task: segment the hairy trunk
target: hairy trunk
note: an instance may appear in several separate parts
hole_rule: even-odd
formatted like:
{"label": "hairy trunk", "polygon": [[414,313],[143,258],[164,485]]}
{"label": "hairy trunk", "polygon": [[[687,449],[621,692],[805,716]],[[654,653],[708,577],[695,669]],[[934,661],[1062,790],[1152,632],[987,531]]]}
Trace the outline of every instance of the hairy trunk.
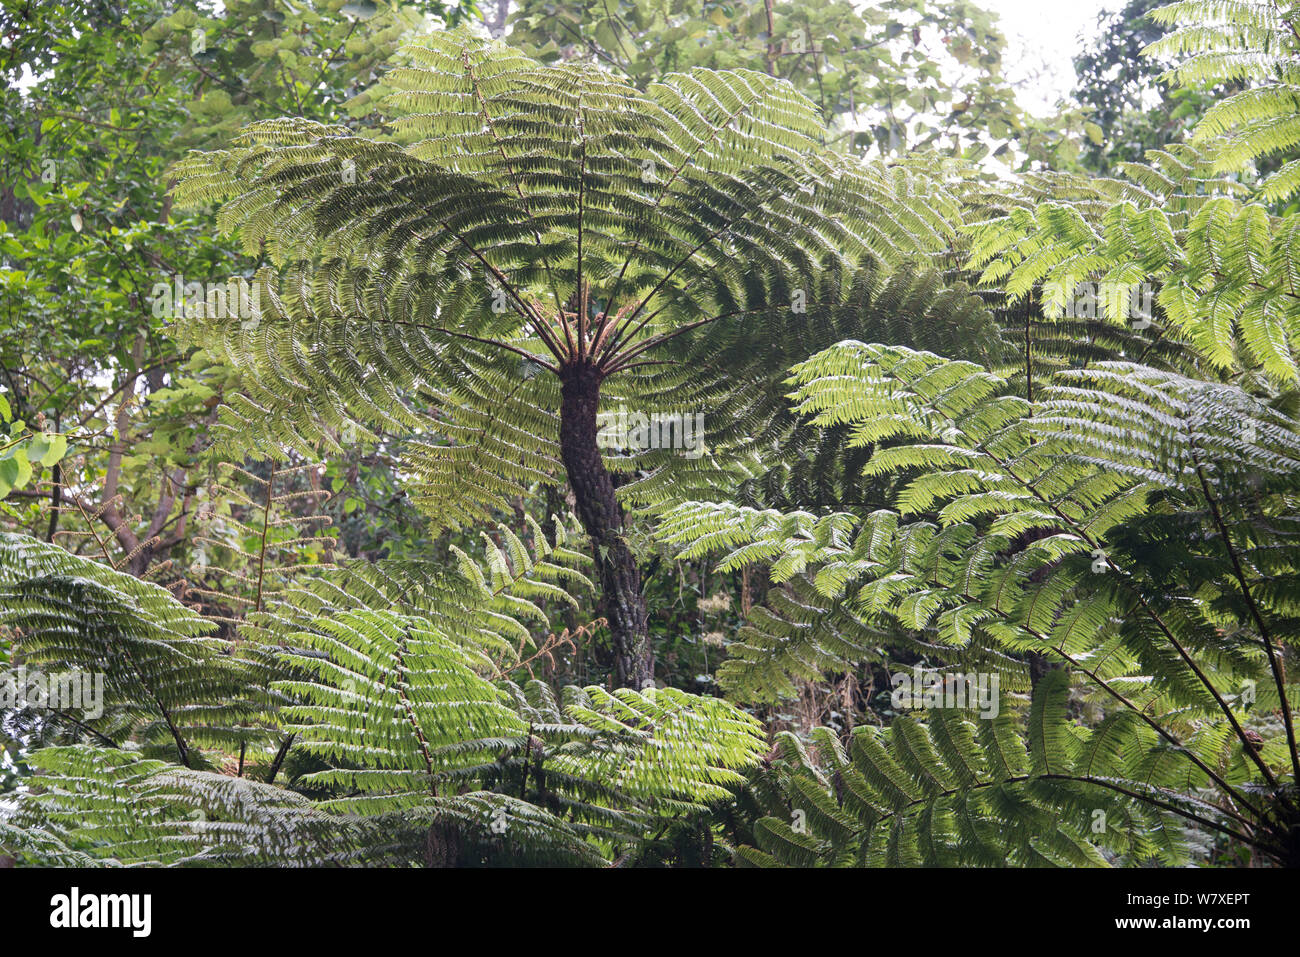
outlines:
{"label": "hairy trunk", "polygon": [[565,367],[561,375],[560,445],[562,457],[575,498],[579,517],[592,543],[602,601],[614,642],[614,677],[618,686],[640,688],[652,678],[648,650],[647,614],[639,569],[624,537],[624,512],[616,500],[614,483],[603,463],[597,441],[597,415],[601,377],[597,369],[586,363]]}

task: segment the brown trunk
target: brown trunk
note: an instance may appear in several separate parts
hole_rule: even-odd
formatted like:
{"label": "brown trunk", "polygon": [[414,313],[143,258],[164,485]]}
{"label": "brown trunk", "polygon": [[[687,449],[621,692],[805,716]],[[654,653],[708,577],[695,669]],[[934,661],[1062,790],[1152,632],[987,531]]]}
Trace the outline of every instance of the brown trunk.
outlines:
{"label": "brown trunk", "polygon": [[560,441],[562,457],[576,501],[577,513],[592,543],[604,614],[608,620],[614,643],[614,680],[619,687],[643,688],[652,678],[648,648],[647,613],[638,566],[624,538],[624,512],[616,500],[614,484],[603,463],[597,441],[597,419],[601,374],[587,363],[565,367],[561,373],[562,393],[560,416]]}

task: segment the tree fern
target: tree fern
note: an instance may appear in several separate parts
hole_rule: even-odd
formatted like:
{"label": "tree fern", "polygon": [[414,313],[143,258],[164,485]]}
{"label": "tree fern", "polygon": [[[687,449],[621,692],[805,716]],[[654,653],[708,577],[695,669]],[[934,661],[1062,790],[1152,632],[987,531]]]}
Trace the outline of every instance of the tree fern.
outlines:
{"label": "tree fern", "polygon": [[1037,687],[1029,714],[1017,713],[1007,701],[995,719],[951,709],[932,711],[925,721],[907,715],[895,719],[888,730],[867,726],[856,728],[845,745],[821,728],[810,739],[818,760],[790,733],[782,733],[767,795],[769,814],[754,825],[754,843],[737,848],[739,862],[756,865],[965,866],[1103,866],[1119,860],[1173,864],[1183,861],[1178,835],[1183,821],[1197,821],[1212,830],[1232,832],[1234,825],[1215,805],[1188,796],[1175,774],[1164,779],[1135,773],[1145,754],[1162,746],[1155,738],[1124,727],[1124,751],[1115,746],[1117,720],[1088,732],[1071,723],[1066,707],[1067,672],[1057,671]]}
{"label": "tree fern", "polygon": [[1194,142],[1213,144],[1217,152],[1216,167],[1225,171],[1239,171],[1252,162],[1268,159],[1281,163],[1259,183],[1260,197],[1267,202],[1290,199],[1300,188],[1300,120],[1300,69],[1295,58],[1300,45],[1295,31],[1300,18],[1294,5],[1265,0],[1225,3],[1186,0],[1153,10],[1152,16],[1158,23],[1176,29],[1147,47],[1144,54],[1186,57],[1161,78],[1181,86],[1228,86],[1230,92],[1208,110],[1192,132]]}
{"label": "tree fern", "polygon": [[[267,610],[250,615],[239,655],[222,654],[229,643],[201,637],[213,628],[162,589],[17,535],[4,541],[5,625],[17,629],[23,660],[47,666],[83,665],[107,641],[128,662],[109,676],[113,738],[88,721],[73,725],[96,744],[32,751],[28,761],[40,772],[0,823],[0,841],[25,862],[100,864],[601,864],[639,851],[655,831],[702,818],[712,804],[729,800],[765,749],[759,722],[725,702],[670,690],[551,689],[537,680],[520,687],[503,675],[544,614],[534,601],[553,601],[562,592],[551,582],[580,580],[585,557],[564,547],[565,525],[557,522],[554,542],[539,534],[532,550],[505,528],[483,566],[462,552],[460,569],[428,580],[410,565],[330,570],[268,600]],[[245,745],[267,748],[264,761],[254,749],[249,767],[265,766],[264,782],[245,777]],[[172,750],[155,745],[159,725],[174,731]],[[85,577],[51,578],[45,570],[72,567]],[[241,721],[233,730],[217,719]]]}
{"label": "tree fern", "polygon": [[[257,374],[246,398],[234,402],[235,425],[261,418],[294,442],[348,421],[425,430],[414,469],[427,485],[426,505],[436,519],[462,524],[482,517],[509,494],[558,474],[561,462],[597,557],[597,576],[616,643],[619,681],[639,686],[646,680],[645,613],[638,568],[623,536],[624,516],[599,449],[596,418],[603,394],[650,408],[663,384],[636,372],[648,364],[674,361],[669,344],[710,327],[742,329],[755,353],[770,315],[814,316],[847,304],[855,271],[868,262],[896,263],[946,249],[957,206],[941,182],[908,169],[865,165],[822,147],[823,125],[812,104],[786,84],[755,72],[698,70],[668,77],[645,92],[591,65],[543,66],[503,46],[453,31],[422,39],[384,79],[391,136],[372,138],[302,120],[284,119],[253,125],[226,151],[192,155],[176,167],[178,200],[191,204],[220,203],[219,225],[238,234],[249,254],[265,250],[278,274],[263,273],[262,317],[251,335],[240,323],[205,323],[184,333]],[[303,405],[314,411],[305,423],[294,412]]]}
{"label": "tree fern", "polygon": [[14,633],[15,661],[50,676],[73,673],[103,677],[102,714],[93,718],[67,709],[42,707],[22,721],[44,736],[56,731],[78,739],[120,745],[135,736],[151,751],[193,768],[206,763],[202,748],[230,748],[265,733],[239,725],[261,707],[256,689],[266,675],[254,660],[226,654],[227,643],[212,637],[213,625],[176,601],[167,590],[104,565],[68,554],[58,547],[6,532],[0,535],[0,624]]}
{"label": "tree fern", "polygon": [[[1289,814],[1297,763],[1292,715],[1300,695],[1282,670],[1281,653],[1295,631],[1293,602],[1277,597],[1292,591],[1296,565],[1295,480],[1300,452],[1294,421],[1238,389],[1115,362],[1055,374],[1034,404],[1015,394],[1010,382],[975,365],[902,348],[845,343],[814,357],[794,370],[796,406],[820,425],[848,429],[848,443],[871,449],[865,474],[896,477],[895,510],[860,516],[760,513],[716,505],[689,505],[669,513],[659,533],[689,554],[725,552],[724,562],[763,561],[778,582],[803,575],[825,604],[841,605],[865,626],[890,627],[966,654],[1043,654],[1084,678],[1087,695],[1132,713],[1184,762],[1183,772],[1201,776],[1275,841],[1281,840],[1273,813]],[[869,655],[840,638],[842,626],[829,639],[792,633],[764,643],[745,642],[729,666],[734,685],[759,692],[779,687],[771,672],[853,667]],[[1281,726],[1263,742],[1242,690],[1249,681],[1267,685]],[[1263,805],[1241,783],[1253,773],[1273,796]]]}

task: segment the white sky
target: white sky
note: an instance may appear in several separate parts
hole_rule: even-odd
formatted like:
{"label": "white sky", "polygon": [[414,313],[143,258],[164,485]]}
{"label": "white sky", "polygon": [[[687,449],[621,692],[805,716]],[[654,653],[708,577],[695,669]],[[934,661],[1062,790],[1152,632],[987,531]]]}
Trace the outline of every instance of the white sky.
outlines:
{"label": "white sky", "polygon": [[1008,39],[1003,71],[1012,82],[1033,78],[1033,84],[1018,91],[1021,105],[1036,115],[1049,114],[1056,100],[1068,94],[1075,82],[1073,58],[1080,48],[1079,34],[1093,35],[1098,15],[1104,9],[1116,10],[1123,5],[1123,0],[977,0],[984,8],[999,15],[1002,29]]}

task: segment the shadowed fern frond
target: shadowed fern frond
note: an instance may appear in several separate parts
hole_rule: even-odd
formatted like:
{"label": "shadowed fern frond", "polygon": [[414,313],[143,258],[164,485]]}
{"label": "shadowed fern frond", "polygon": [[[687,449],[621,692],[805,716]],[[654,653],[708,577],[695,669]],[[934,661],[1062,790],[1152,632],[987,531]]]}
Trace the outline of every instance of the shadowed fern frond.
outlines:
{"label": "shadowed fern frond", "polygon": [[761,866],[1105,866],[1118,860],[1175,864],[1182,862],[1179,812],[1211,829],[1232,830],[1233,822],[1211,803],[1186,796],[1178,776],[1140,775],[1148,754],[1161,748],[1154,734],[1142,734],[1129,719],[1118,719],[1090,732],[1072,723],[1067,712],[1068,673],[1056,670],[1039,684],[1027,713],[1014,711],[1006,699],[995,717],[949,708],[928,711],[924,720],[906,714],[895,719],[887,730],[868,726],[856,728],[844,744],[824,728],[815,730],[807,747],[787,731],[778,736],[779,754],[762,786],[770,813],[753,826],[754,843],[737,848],[738,862]]}
{"label": "shadowed fern frond", "polygon": [[263,705],[256,688],[266,676],[256,661],[228,654],[228,642],[212,637],[213,625],[184,606],[162,587],[24,536],[0,532],[0,624],[14,635],[15,663],[53,679],[77,675],[84,682],[100,682],[93,693],[67,708],[35,702],[37,725],[44,734],[57,727],[77,740],[87,736],[120,746],[136,735],[150,750],[178,760],[185,766],[203,766],[202,746],[226,750],[265,732],[240,726]]}

